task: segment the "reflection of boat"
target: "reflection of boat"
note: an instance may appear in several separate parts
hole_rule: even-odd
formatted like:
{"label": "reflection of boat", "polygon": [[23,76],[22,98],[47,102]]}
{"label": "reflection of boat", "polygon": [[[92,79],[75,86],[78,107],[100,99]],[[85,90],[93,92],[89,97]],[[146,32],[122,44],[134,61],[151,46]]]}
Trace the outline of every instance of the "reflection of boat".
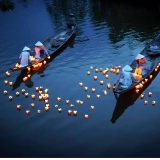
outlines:
{"label": "reflection of boat", "polygon": [[[159,67],[158,64],[160,61],[160,60],[159,56],[155,57],[149,56],[147,53],[147,49],[149,44],[150,45],[149,43],[142,51],[140,54],[144,55],[146,59],[148,62],[149,64],[150,62],[150,67],[147,74],[136,83],[133,82],[131,86],[128,88],[123,88],[121,84],[120,85],[119,81],[117,81],[115,89],[113,91],[114,93],[121,94],[127,92],[132,89],[135,89],[136,86],[140,84],[145,82],[145,79],[151,79],[149,78],[152,73],[154,72],[156,67]],[[133,72],[135,71],[137,63],[136,64],[136,60],[134,60],[131,65],[130,65],[133,70]],[[160,36],[158,35],[155,39],[158,41],[160,41]]]}
{"label": "reflection of boat", "polygon": [[112,123],[115,123],[117,119],[121,116],[128,107],[134,104],[134,103],[140,96],[144,91],[151,83],[153,80],[157,75],[159,71],[160,70],[156,71],[154,70],[152,73],[152,79],[148,79],[148,81],[144,83],[142,88],[139,89],[139,92],[135,92],[134,90],[129,90],[129,91],[119,95],[119,98],[116,93],[114,93],[115,97],[116,97],[117,101],[113,114],[111,120]]}
{"label": "reflection of boat", "polygon": [[[45,74],[43,74],[45,70],[49,65],[50,62],[67,48],[68,44],[70,46],[71,44],[71,48],[74,44],[74,40],[75,36],[71,36],[73,37],[68,41],[67,42],[64,46],[59,49],[56,53],[51,55],[50,57],[51,58],[46,60],[46,64],[44,64],[36,70],[30,70],[30,72],[27,72],[29,71],[25,69],[21,71],[20,75],[17,78],[13,85],[12,91],[19,87],[21,83],[24,83],[22,82],[26,83],[24,84],[30,88],[33,86],[33,82],[31,81],[31,77],[36,73],[41,75],[39,76],[43,76]],[[24,82],[23,80],[23,78],[28,76],[28,74],[30,74],[30,78],[26,79],[28,80]]]}
{"label": "reflection of boat", "polygon": [[34,58],[33,56],[30,56],[31,64],[28,64],[30,65],[24,67],[20,67],[20,65],[18,63],[11,68],[9,68],[13,71],[22,70],[28,68],[32,68],[36,70],[37,69],[43,64],[41,63],[51,58],[49,57],[51,56],[61,49],[75,34],[76,26],[72,29],[66,29],[62,31],[61,31],[55,35],[53,36],[52,36],[43,42],[44,47],[46,48],[49,54],[49,56],[47,56],[39,60]]}

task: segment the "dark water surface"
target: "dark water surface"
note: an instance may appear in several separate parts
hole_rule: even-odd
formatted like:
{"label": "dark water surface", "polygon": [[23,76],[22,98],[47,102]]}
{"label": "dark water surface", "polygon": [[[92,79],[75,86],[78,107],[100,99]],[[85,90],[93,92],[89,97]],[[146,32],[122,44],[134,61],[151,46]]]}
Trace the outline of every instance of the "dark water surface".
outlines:
{"label": "dark water surface", "polygon": [[[159,74],[144,92],[147,94],[150,90],[153,94],[151,98],[147,96],[143,99],[137,98],[132,104],[128,104],[124,110],[117,113],[119,117],[114,124],[110,121],[116,105],[116,99],[112,91],[106,88],[106,83],[114,83],[118,76],[109,72],[109,80],[101,72],[95,73],[96,68],[109,68],[115,65],[119,65],[123,66],[131,63],[136,56],[154,36],[156,32],[160,30],[160,14],[156,8],[135,5],[115,2],[115,3],[94,0],[78,1],[48,0],[44,1],[26,0],[14,0],[14,9],[7,12],[0,12],[0,70],[0,127],[0,157],[160,157],[160,101],[159,97],[160,95]],[[37,74],[32,75],[31,80],[31,86],[27,86],[21,80],[21,71],[11,72],[11,77],[6,77],[5,73],[12,65],[16,63],[20,53],[24,46],[32,47],[38,40],[43,41],[52,35],[58,30],[66,25],[66,15],[70,12],[74,13],[80,30],[85,34],[79,34],[72,40],[67,48],[50,62],[50,66],[44,71],[44,78]],[[36,86],[42,86],[49,89],[49,101],[50,107],[49,112],[46,112],[44,103],[38,100],[38,93],[34,92]],[[9,85],[4,85],[4,80],[12,81],[17,83],[17,88],[13,91]],[[15,94],[18,90],[20,93],[23,88],[29,93],[29,97],[25,98],[21,93],[17,98]],[[78,116],[67,116],[68,109],[77,110]],[[73,109],[64,102],[68,99],[75,105]],[[57,103],[62,110],[61,114],[54,106]],[[22,106],[20,112],[15,108],[18,103]],[[76,104],[76,100],[83,100],[83,105]],[[31,100],[31,94],[36,94],[36,100]],[[29,109],[31,111],[31,115],[26,115],[25,111]],[[108,93],[105,97],[102,91],[106,89]],[[98,80],[94,81],[92,77],[98,75]],[[83,89],[86,85],[89,89],[86,93]],[[62,100],[59,104],[56,99],[59,96]],[[8,96],[13,95],[13,100],[9,101]],[[152,106],[151,101],[156,100],[156,105]],[[104,80],[104,85],[99,85],[100,80]],[[148,105],[143,104],[143,100],[148,100]],[[5,90],[9,91],[6,96],[2,93]],[[92,93],[90,88],[95,88],[96,92]],[[92,95],[89,100],[86,98],[87,94]],[[91,70],[91,76],[86,75],[89,70]],[[79,82],[83,82],[83,86],[79,88]],[[37,114],[37,109],[41,109],[41,114]],[[91,105],[95,106],[94,110],[89,109]],[[88,119],[83,116],[86,114],[90,115]],[[31,103],[35,103],[35,107],[31,108]],[[98,100],[96,94],[102,95]],[[92,71],[89,66],[91,66],[95,67]],[[88,37],[89,41],[83,41]]]}

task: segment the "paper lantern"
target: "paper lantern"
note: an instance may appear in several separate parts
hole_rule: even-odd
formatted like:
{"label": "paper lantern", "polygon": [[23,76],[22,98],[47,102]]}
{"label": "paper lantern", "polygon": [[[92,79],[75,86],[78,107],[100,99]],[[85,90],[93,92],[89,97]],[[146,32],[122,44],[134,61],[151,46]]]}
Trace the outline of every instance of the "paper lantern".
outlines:
{"label": "paper lantern", "polygon": [[97,80],[97,76],[94,76],[94,80]]}
{"label": "paper lantern", "polygon": [[43,64],[46,64],[46,61],[44,61]]}
{"label": "paper lantern", "polygon": [[100,98],[100,95],[96,95],[97,98]]}
{"label": "paper lantern", "polygon": [[11,96],[9,96],[9,100],[12,100],[13,97]]}
{"label": "paper lantern", "polygon": [[87,120],[89,116],[86,114],[85,113],[85,117]]}
{"label": "paper lantern", "polygon": [[39,87],[35,87],[35,91],[38,92],[39,91]]}
{"label": "paper lantern", "polygon": [[156,101],[152,101],[152,105],[155,105],[156,103]]}
{"label": "paper lantern", "polygon": [[42,100],[42,96],[39,96],[39,100]]}
{"label": "paper lantern", "polygon": [[28,80],[28,77],[24,77],[23,80],[24,82]]}
{"label": "paper lantern", "polygon": [[50,56],[46,57],[49,59],[50,59]]}
{"label": "paper lantern", "polygon": [[40,114],[41,112],[41,110],[37,110],[37,113]]}
{"label": "paper lantern", "polygon": [[95,69],[95,72],[98,72],[98,69]]}
{"label": "paper lantern", "polygon": [[155,68],[156,73],[157,72],[157,68]]}
{"label": "paper lantern", "polygon": [[25,97],[28,97],[28,93],[25,93]]}
{"label": "paper lantern", "polygon": [[61,100],[61,98],[59,97],[57,97],[57,101],[60,102]]}
{"label": "paper lantern", "polygon": [[41,93],[43,92],[39,90],[39,95],[43,94]]}
{"label": "paper lantern", "polygon": [[144,98],[144,94],[141,94],[140,97],[142,100]]}
{"label": "paper lantern", "polygon": [[91,66],[90,69],[93,69],[93,66]]}
{"label": "paper lantern", "polygon": [[23,90],[22,88],[22,94],[26,93],[25,92],[24,88]]}
{"label": "paper lantern", "polygon": [[153,76],[151,74],[150,76],[149,76],[151,80]]}
{"label": "paper lantern", "polygon": [[103,85],[104,82],[102,81],[100,81],[100,85]]}
{"label": "paper lantern", "polygon": [[145,105],[148,104],[148,101],[145,100],[144,103]]}
{"label": "paper lantern", "polygon": [[45,104],[48,104],[48,99],[46,99],[45,102]]}
{"label": "paper lantern", "polygon": [[32,108],[34,108],[35,104],[33,103],[31,103]]}
{"label": "paper lantern", "polygon": [[73,113],[74,116],[77,116],[77,110],[74,110]]}
{"label": "paper lantern", "polygon": [[30,73],[31,68],[27,68]]}
{"label": "paper lantern", "polygon": [[104,69],[100,68],[100,72],[104,71],[102,70]]}
{"label": "paper lantern", "polygon": [[105,96],[106,94],[107,96],[107,91],[106,90],[103,91]]}
{"label": "paper lantern", "polygon": [[111,87],[110,83],[108,83],[107,86],[108,89],[112,88]]}
{"label": "paper lantern", "polygon": [[141,82],[143,86],[145,83],[144,81]]}
{"label": "paper lantern", "polygon": [[17,107],[17,110],[19,110],[21,109],[21,105],[17,105],[16,109]]}
{"label": "paper lantern", "polygon": [[4,82],[5,85],[9,83],[8,82],[6,79]]}
{"label": "paper lantern", "polygon": [[13,82],[9,82],[9,85],[12,86],[13,84]]}
{"label": "paper lantern", "polygon": [[7,76],[8,76],[9,78],[10,74],[7,70],[6,75]]}
{"label": "paper lantern", "polygon": [[88,91],[88,87],[84,87],[84,90],[87,91]]}
{"label": "paper lantern", "polygon": [[91,106],[91,110],[94,110],[94,106]]}
{"label": "paper lantern", "polygon": [[79,83],[79,86],[82,87],[83,83]]}
{"label": "paper lantern", "polygon": [[116,85],[113,85],[112,89],[115,90],[116,89]]}
{"label": "paper lantern", "polygon": [[48,102],[46,105],[45,103],[46,107],[50,107],[49,106]]}
{"label": "paper lantern", "polygon": [[145,82],[149,81],[147,80],[149,79],[145,79]]}
{"label": "paper lantern", "polygon": [[30,76],[32,75],[28,74],[28,78],[32,77]]}
{"label": "paper lantern", "polygon": [[90,95],[87,95],[87,99],[90,99]]}
{"label": "paper lantern", "polygon": [[92,93],[96,92],[95,91],[95,88],[92,88]]}
{"label": "paper lantern", "polygon": [[43,90],[43,86],[40,86],[39,89],[41,92]]}
{"label": "paper lantern", "polygon": [[61,108],[58,108],[58,109],[59,114],[62,110]]}
{"label": "paper lantern", "polygon": [[116,71],[116,74],[119,74],[120,70],[118,68]]}
{"label": "paper lantern", "polygon": [[18,92],[16,92],[16,96],[19,96],[20,93]]}
{"label": "paper lantern", "polygon": [[66,104],[69,104],[71,102],[68,100],[66,100]]}
{"label": "paper lantern", "polygon": [[83,102],[84,101],[79,101],[79,105],[80,103],[82,106]]}
{"label": "paper lantern", "polygon": [[4,89],[4,95],[8,94],[7,93],[6,89],[5,91]]}
{"label": "paper lantern", "polygon": [[68,115],[72,115],[72,110],[68,110]]}
{"label": "paper lantern", "polygon": [[43,91],[47,94],[48,93],[48,89],[46,89]]}
{"label": "paper lantern", "polygon": [[35,99],[35,95],[33,94],[31,95],[32,99]]}
{"label": "paper lantern", "polygon": [[148,95],[150,98],[152,96],[152,92],[149,92]]}
{"label": "paper lantern", "polygon": [[139,93],[139,89],[136,89],[136,93]]}
{"label": "paper lantern", "polygon": [[38,67],[41,67],[42,65],[42,63],[38,63]]}
{"label": "paper lantern", "polygon": [[49,111],[49,107],[47,105],[45,108],[46,113],[47,112]]}
{"label": "paper lantern", "polygon": [[70,107],[73,108],[75,106],[72,104],[70,104]]}
{"label": "paper lantern", "polygon": [[30,115],[30,110],[26,110],[26,114],[29,115]]}
{"label": "paper lantern", "polygon": [[110,76],[106,75],[106,79],[110,78],[108,77]]}
{"label": "paper lantern", "polygon": [[58,105],[55,105],[55,108],[58,108]]}
{"label": "paper lantern", "polygon": [[80,102],[80,100],[76,100],[76,103],[79,104]]}
{"label": "paper lantern", "polygon": [[90,75],[90,71],[88,71],[87,74]]}

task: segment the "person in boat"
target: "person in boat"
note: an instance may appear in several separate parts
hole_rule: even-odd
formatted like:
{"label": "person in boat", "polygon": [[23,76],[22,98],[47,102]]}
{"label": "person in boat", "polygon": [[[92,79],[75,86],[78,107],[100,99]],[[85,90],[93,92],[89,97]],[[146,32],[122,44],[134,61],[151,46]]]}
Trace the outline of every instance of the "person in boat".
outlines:
{"label": "person in boat", "polygon": [[71,29],[76,25],[75,20],[74,14],[72,13],[69,14],[69,19],[67,25],[68,28]]}
{"label": "person in boat", "polygon": [[37,47],[34,48],[35,52],[35,54],[34,58],[39,59],[43,58],[44,56],[48,56],[49,55],[47,50],[44,46],[39,40],[35,45]]}
{"label": "person in boat", "polygon": [[126,66],[122,68],[122,72],[119,79],[116,81],[114,85],[115,85],[119,82],[123,87],[121,88],[127,88],[132,85],[133,82],[137,82],[138,81],[135,77],[133,73],[130,72],[133,70],[129,65],[126,65]]}
{"label": "person in boat", "polygon": [[138,54],[135,59],[137,60],[137,68],[135,68],[143,71],[141,71],[142,73],[141,72],[142,76],[144,76],[148,73],[149,69],[147,65],[148,65],[147,61],[143,55],[139,54]]}
{"label": "person in boat", "polygon": [[21,53],[19,58],[20,60],[20,66],[23,67],[27,66],[30,62],[30,51],[31,49],[29,47],[25,46],[22,51],[22,53]]}

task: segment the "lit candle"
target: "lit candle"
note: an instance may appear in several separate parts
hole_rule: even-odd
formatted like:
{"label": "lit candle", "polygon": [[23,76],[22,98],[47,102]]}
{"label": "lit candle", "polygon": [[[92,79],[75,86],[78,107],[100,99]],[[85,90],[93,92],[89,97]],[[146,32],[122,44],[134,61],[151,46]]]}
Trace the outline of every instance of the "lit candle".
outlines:
{"label": "lit candle", "polygon": [[42,100],[42,96],[39,96],[39,100]]}
{"label": "lit candle", "polygon": [[150,75],[150,79],[152,79],[152,77],[154,76]]}
{"label": "lit candle", "polygon": [[30,76],[32,75],[28,74],[28,78],[32,77]]}
{"label": "lit candle", "polygon": [[93,66],[91,66],[90,69],[93,69]]}
{"label": "lit candle", "polygon": [[43,64],[46,64],[46,61],[44,61]]}
{"label": "lit candle", "polygon": [[42,93],[42,91],[39,91],[39,95],[43,94]]}
{"label": "lit candle", "polygon": [[39,88],[41,92],[43,90],[43,86],[41,86]]}
{"label": "lit candle", "polygon": [[140,97],[142,100],[144,98],[144,94],[141,94]]}
{"label": "lit candle", "polygon": [[45,104],[48,104],[48,99],[46,99],[45,102]]}
{"label": "lit candle", "polygon": [[103,85],[104,82],[102,81],[100,81],[100,85]]}
{"label": "lit candle", "polygon": [[48,93],[48,89],[46,89],[43,91],[47,94]]}
{"label": "lit candle", "polygon": [[28,77],[24,77],[23,80],[24,82],[28,80]]}
{"label": "lit candle", "polygon": [[49,59],[50,59],[50,56],[46,57]]}

